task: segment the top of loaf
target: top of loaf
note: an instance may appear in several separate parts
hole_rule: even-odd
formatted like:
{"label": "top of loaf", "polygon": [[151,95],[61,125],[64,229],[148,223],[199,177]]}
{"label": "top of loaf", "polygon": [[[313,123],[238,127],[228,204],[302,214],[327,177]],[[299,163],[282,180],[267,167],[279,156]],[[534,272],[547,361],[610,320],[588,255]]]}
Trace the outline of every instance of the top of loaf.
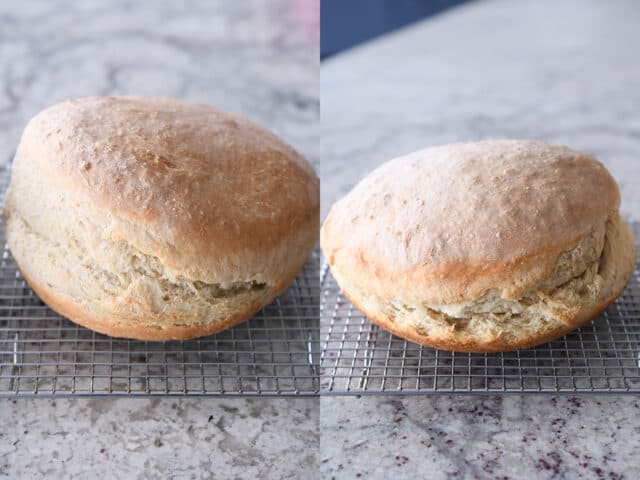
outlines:
{"label": "top of loaf", "polygon": [[[160,256],[167,265],[180,271],[194,263],[213,265],[224,259],[224,265],[234,265],[249,251],[252,256],[269,253],[299,228],[317,228],[319,197],[319,182],[311,166],[291,147],[268,131],[243,118],[225,113],[205,105],[165,98],[131,97],[93,97],[67,101],[50,107],[34,117],[24,131],[16,156],[45,179],[50,186],[118,220],[120,227],[111,231],[112,236],[129,237],[148,253]],[[123,231],[122,224],[130,225],[130,231]]]}
{"label": "top of loaf", "polygon": [[516,298],[542,282],[551,273],[560,254],[576,245],[583,237],[603,227],[608,218],[617,212],[620,200],[617,184],[602,164],[589,156],[566,147],[525,140],[501,140],[452,144],[425,149],[387,162],[372,172],[332,208],[322,228],[321,245],[329,263],[351,279],[351,284],[374,293],[436,304],[444,304],[477,299],[491,289],[497,289],[503,297]]}

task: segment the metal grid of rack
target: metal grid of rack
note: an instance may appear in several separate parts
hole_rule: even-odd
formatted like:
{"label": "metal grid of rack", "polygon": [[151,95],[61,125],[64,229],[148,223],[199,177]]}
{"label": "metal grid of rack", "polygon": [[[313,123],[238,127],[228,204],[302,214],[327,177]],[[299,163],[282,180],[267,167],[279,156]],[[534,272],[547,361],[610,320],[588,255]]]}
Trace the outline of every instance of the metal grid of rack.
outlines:
{"label": "metal grid of rack", "polygon": [[[563,338],[531,349],[494,354],[456,353],[422,347],[394,336],[373,324],[344,297],[325,263],[321,270],[320,341],[320,386],[322,394],[384,394],[546,392],[640,392],[640,275],[637,265],[625,292],[596,320]],[[634,235],[640,239],[640,224],[633,224]]]}
{"label": "metal grid of rack", "polygon": [[[319,388],[318,368],[319,254],[317,250],[313,252],[305,267],[288,290],[249,321],[215,335],[189,341],[149,342],[111,338],[81,327],[60,316],[44,305],[23,280],[1,234],[0,243],[3,247],[0,268],[0,396],[41,395],[317,395]],[[2,187],[6,187],[7,173],[3,172]]]}

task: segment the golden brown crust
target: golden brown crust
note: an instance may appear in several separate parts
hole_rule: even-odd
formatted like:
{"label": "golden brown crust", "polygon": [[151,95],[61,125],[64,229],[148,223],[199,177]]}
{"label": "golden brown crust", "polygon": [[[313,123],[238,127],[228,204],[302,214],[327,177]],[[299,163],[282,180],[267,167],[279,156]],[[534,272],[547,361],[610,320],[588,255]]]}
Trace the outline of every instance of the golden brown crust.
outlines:
{"label": "golden brown crust", "polygon": [[290,146],[265,129],[243,118],[217,110],[209,106],[167,98],[147,97],[90,97],[65,102],[52,106],[35,116],[25,128],[16,157],[25,159],[51,186],[98,210],[108,212],[120,221],[144,227],[145,235],[127,233],[126,240],[133,239],[141,250],[152,250],[170,268],[203,278],[218,275],[231,257],[248,253],[255,256],[272,253],[296,230],[317,230],[319,222],[319,181],[311,166]]}
{"label": "golden brown crust", "polygon": [[559,254],[576,243],[617,211],[620,199],[616,182],[601,164],[589,156],[563,146],[549,145],[536,141],[503,140],[454,144],[430,148],[387,162],[369,174],[350,192],[333,206],[321,229],[321,247],[330,265],[336,265],[353,278],[353,282],[378,295],[405,297],[414,293],[414,299],[436,304],[454,303],[478,298],[489,288],[499,289],[506,298],[517,298],[548,276]]}

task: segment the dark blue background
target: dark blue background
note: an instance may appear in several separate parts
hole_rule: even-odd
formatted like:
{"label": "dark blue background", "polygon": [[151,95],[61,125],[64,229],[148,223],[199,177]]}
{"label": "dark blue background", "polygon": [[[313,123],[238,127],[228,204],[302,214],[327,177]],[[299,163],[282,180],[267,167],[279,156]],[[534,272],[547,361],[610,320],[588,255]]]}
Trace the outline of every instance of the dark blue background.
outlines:
{"label": "dark blue background", "polygon": [[336,53],[387,32],[442,11],[450,7],[463,3],[469,0],[321,0],[321,58],[325,58]]}

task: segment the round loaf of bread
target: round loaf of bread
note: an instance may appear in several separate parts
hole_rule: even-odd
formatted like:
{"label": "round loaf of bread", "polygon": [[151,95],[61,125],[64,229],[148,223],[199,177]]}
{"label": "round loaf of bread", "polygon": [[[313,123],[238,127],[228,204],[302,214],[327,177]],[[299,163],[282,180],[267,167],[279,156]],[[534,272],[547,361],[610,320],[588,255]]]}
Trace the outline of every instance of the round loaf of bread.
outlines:
{"label": "round loaf of bread", "polygon": [[13,162],[11,181],[5,201],[4,216],[9,247],[26,281],[51,308],[79,324],[108,335],[145,340],[187,339],[217,332],[249,318],[285,289],[303,266],[317,238],[319,223],[319,181],[311,166],[291,147],[256,124],[203,105],[164,98],[126,97],[96,97],[62,102],[38,114],[27,125]]}
{"label": "round loaf of bread", "polygon": [[321,230],[321,245],[332,272],[345,295],[376,324],[399,336],[427,346],[456,351],[484,352],[505,351],[533,346],[562,336],[596,316],[621,293],[632,272],[635,258],[635,244],[632,234],[618,212],[620,197],[616,182],[601,163],[586,155],[563,146],[548,145],[537,141],[506,140],[453,144],[423,150],[391,161],[373,171],[332,208]]}

